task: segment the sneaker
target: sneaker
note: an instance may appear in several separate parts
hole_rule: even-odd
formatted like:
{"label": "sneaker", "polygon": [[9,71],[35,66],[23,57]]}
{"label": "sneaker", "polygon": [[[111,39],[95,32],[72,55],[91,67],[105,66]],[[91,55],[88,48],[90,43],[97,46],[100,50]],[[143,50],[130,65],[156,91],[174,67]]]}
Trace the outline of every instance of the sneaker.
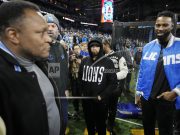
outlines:
{"label": "sneaker", "polygon": [[76,120],[80,120],[80,116],[78,112],[74,112],[72,115],[73,119]]}
{"label": "sneaker", "polygon": [[73,118],[73,114],[69,112],[68,113],[68,119],[69,119]]}
{"label": "sneaker", "polygon": [[110,135],[115,135],[117,134],[113,131],[110,131]]}

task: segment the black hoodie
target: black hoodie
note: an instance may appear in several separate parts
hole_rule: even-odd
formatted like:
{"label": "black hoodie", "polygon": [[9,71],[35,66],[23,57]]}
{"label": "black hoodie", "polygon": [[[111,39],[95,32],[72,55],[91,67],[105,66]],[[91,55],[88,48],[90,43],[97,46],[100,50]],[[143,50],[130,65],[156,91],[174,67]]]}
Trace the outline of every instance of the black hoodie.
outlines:
{"label": "black hoodie", "polygon": [[[94,97],[101,96],[102,99],[104,99],[108,97],[112,92],[115,88],[117,83],[117,78],[114,70],[114,65],[112,61],[110,59],[103,55],[103,47],[101,39],[97,38],[93,38],[88,44],[88,48],[90,56],[83,59],[81,64],[80,66],[79,75],[81,90],[83,96]],[[100,48],[100,50],[96,60],[93,60],[93,55],[90,49],[94,43],[98,44]]]}

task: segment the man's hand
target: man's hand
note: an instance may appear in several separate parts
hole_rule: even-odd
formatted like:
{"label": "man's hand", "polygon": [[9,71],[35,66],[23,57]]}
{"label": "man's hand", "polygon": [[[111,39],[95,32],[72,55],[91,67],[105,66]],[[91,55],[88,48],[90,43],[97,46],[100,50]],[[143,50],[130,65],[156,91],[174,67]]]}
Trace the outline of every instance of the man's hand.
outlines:
{"label": "man's hand", "polygon": [[4,122],[2,118],[0,116],[0,135],[6,135],[6,127]]}
{"label": "man's hand", "polygon": [[161,95],[157,96],[158,99],[163,98],[168,101],[174,101],[176,99],[177,95],[174,91],[166,91],[168,92],[163,92]]}
{"label": "man's hand", "polygon": [[141,109],[142,107],[141,102],[141,98],[140,100],[141,96],[136,95],[135,100],[135,104],[137,104]]}
{"label": "man's hand", "polygon": [[100,96],[97,97],[99,102],[100,100],[101,102],[101,97]]}
{"label": "man's hand", "polygon": [[79,64],[81,64],[81,59],[76,59],[76,62]]}
{"label": "man's hand", "polygon": [[137,65],[135,61],[134,60],[133,67],[136,68],[137,66]]}
{"label": "man's hand", "polygon": [[69,90],[65,90],[65,93],[66,97],[69,97],[70,93],[69,95]]}

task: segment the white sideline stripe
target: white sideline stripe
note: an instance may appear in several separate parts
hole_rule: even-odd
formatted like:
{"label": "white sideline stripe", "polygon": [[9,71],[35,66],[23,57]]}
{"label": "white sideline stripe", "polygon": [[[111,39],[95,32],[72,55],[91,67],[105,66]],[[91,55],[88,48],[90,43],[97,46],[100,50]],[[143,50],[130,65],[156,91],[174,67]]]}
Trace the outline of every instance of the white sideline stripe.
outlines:
{"label": "white sideline stripe", "polygon": [[125,122],[136,125],[140,126],[144,126],[141,124],[130,121],[118,118],[116,118],[117,120]]}
{"label": "white sideline stripe", "polygon": [[72,96],[74,97],[49,97],[49,98],[62,99],[97,99],[97,97],[80,97],[76,96],[78,97]]}

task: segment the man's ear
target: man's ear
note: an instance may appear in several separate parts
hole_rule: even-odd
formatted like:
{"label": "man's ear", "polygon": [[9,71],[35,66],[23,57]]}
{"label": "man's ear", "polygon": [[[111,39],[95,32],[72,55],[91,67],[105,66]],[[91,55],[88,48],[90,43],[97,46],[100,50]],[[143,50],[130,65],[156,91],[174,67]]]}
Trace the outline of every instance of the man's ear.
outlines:
{"label": "man's ear", "polygon": [[15,28],[9,27],[5,29],[5,35],[7,39],[11,42],[16,45],[19,44],[19,33],[17,29]]}

